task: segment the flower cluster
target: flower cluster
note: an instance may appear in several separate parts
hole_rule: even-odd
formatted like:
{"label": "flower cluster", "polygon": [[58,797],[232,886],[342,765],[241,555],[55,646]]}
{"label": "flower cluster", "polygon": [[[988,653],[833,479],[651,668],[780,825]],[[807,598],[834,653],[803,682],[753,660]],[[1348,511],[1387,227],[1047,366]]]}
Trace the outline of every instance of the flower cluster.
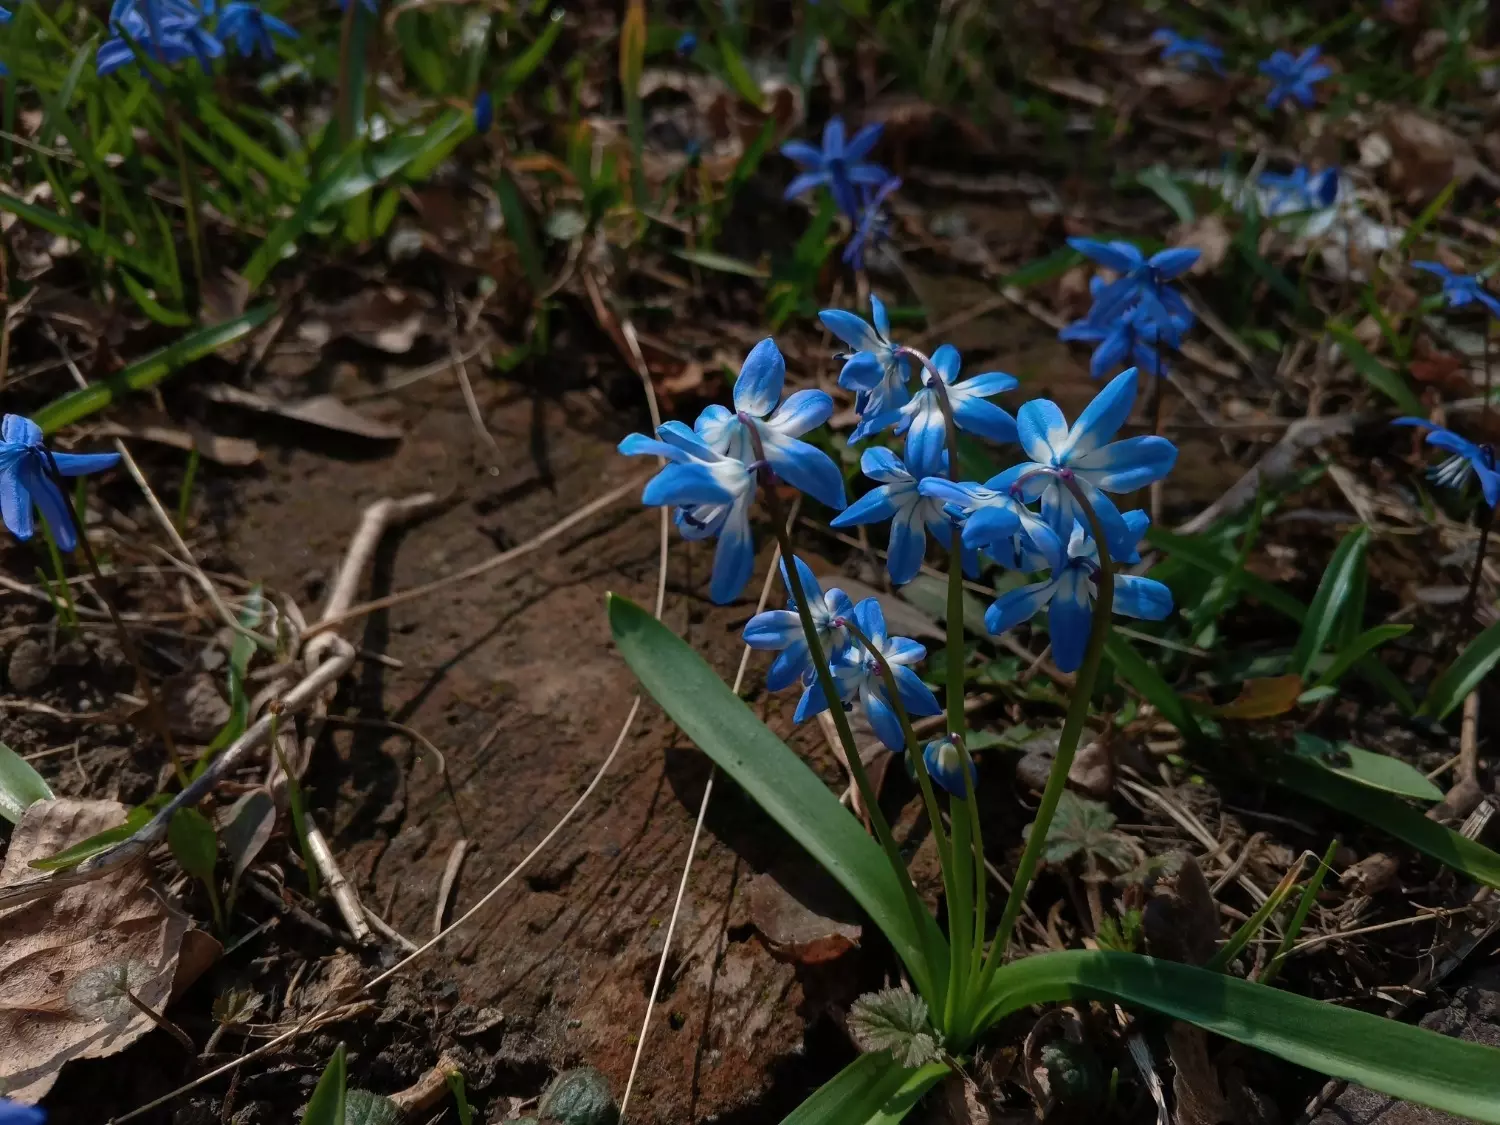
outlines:
{"label": "flower cluster", "polygon": [[45,448],[42,431],[34,422],[22,416],[7,414],[0,423],[0,515],[6,528],[20,540],[29,540],[34,534],[33,506],[40,511],[59,549],[70,553],[77,545],[73,518],[56,476],[74,477],[112,468],[120,459],[118,454],[80,454],[54,453]]}
{"label": "flower cluster", "polygon": [[1070,246],[1118,276],[1110,282],[1096,276],[1090,284],[1094,302],[1087,316],[1064,327],[1059,335],[1062,340],[1096,344],[1090,368],[1095,379],[1128,363],[1156,377],[1164,373],[1162,346],[1177,348],[1195,319],[1182,295],[1169,284],[1197,263],[1201,252],[1192,248],[1169,248],[1147,258],[1135,246],[1123,241],[1104,242],[1083,238],[1069,238]]}
{"label": "flower cluster", "polygon": [[[1264,105],[1273,111],[1290,99],[1306,107],[1312,106],[1316,99],[1315,84],[1332,75],[1332,69],[1321,61],[1321,47],[1313,44],[1296,56],[1285,50],[1278,50],[1258,64],[1258,69],[1271,83]],[[1152,41],[1161,46],[1160,59],[1192,72],[1204,64],[1220,75],[1225,75],[1223,50],[1208,41],[1185,37],[1173,30],[1164,28],[1153,33]]]}
{"label": "flower cluster", "polygon": [[227,45],[246,58],[257,53],[268,60],[276,55],[275,38],[297,38],[297,32],[284,21],[268,13],[252,0],[235,0],[219,10],[215,0],[114,0],[108,23],[113,36],[98,47],[95,69],[104,76],[135,60],[137,49],[143,50],[153,62],[169,67],[194,58],[208,74],[214,60],[223,56]]}
{"label": "flower cluster", "polygon": [[791,199],[820,187],[826,187],[837,205],[851,223],[852,233],[842,259],[857,270],[862,269],[865,250],[885,235],[886,222],[882,208],[889,195],[900,187],[901,181],[882,167],[865,160],[882,134],[883,126],[877,123],[866,126],[848,140],[842,118],[832,117],[825,125],[820,148],[801,141],[789,141],[782,146],[781,152],[804,170],[789,183],[784,198]]}

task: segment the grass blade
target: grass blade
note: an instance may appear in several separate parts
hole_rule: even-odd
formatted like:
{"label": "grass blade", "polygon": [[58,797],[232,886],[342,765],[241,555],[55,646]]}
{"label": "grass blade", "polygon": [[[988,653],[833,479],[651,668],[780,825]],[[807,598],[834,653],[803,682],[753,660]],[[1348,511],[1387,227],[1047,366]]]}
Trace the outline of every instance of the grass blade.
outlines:
{"label": "grass blade", "polygon": [[1340,650],[1329,665],[1318,677],[1313,686],[1320,687],[1334,684],[1357,662],[1375,649],[1410,632],[1413,626],[1404,624],[1392,624],[1375,627],[1357,636]]}
{"label": "grass blade", "polygon": [[267,321],[276,307],[268,304],[250,310],[234,319],[190,333],[172,344],[137,361],[104,379],[54,400],[32,415],[33,421],[46,433],[50,433],[99,411],[131,392],[150,388],[175,371],[241,338]]}
{"label": "grass blade", "polygon": [[918,1068],[900,1066],[888,1052],[862,1054],[821,1087],[782,1121],[781,1125],[892,1125],[902,1119],[924,1092],[949,1072],[949,1068],[941,1063]]}
{"label": "grass blade", "polygon": [[1201,728],[1186,703],[1156,671],[1130,644],[1112,630],[1105,641],[1105,653],[1117,672],[1181,732],[1192,740],[1202,737]]}
{"label": "grass blade", "polygon": [[1457,658],[1432,686],[1422,706],[1423,714],[1440,721],[1456,709],[1500,661],[1500,622],[1496,622],[1484,630]]}
{"label": "grass blade", "polygon": [[1380,362],[1356,339],[1350,328],[1331,321],[1326,330],[1335,340],[1351,365],[1376,390],[1387,397],[1405,414],[1426,417],[1426,411],[1415,393],[1401,374]]}
{"label": "grass blade", "polygon": [[27,807],[33,803],[53,799],[53,794],[46,782],[32,766],[1,741],[0,744],[0,817],[13,824],[17,823]]}
{"label": "grass blade", "polygon": [[1362,525],[1347,535],[1339,544],[1319,585],[1291,659],[1290,668],[1306,681],[1311,671],[1314,660],[1320,654],[1339,622],[1344,605],[1356,582],[1356,573],[1364,567],[1370,536],[1369,529]]}
{"label": "grass blade", "polygon": [[1003,966],[996,974],[987,998],[985,1025],[1033,1004],[1085,998],[1104,999],[1170,1016],[1325,1075],[1361,1083],[1373,1090],[1488,1123],[1500,1123],[1500,1050],[1196,967],[1111,951],[1067,951],[1034,955]]}

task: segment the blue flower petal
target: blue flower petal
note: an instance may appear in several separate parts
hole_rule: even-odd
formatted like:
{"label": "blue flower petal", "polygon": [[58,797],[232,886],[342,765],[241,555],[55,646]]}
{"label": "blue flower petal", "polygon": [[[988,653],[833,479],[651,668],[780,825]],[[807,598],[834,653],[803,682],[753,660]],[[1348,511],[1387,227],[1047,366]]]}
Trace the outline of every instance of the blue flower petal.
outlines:
{"label": "blue flower petal", "polygon": [[823,325],[844,343],[857,352],[869,352],[881,347],[881,342],[872,326],[862,318],[853,313],[838,309],[827,309],[819,312],[818,316]]}
{"label": "blue flower petal", "polygon": [[1170,589],[1160,582],[1145,577],[1118,573],[1114,578],[1114,590],[1113,611],[1118,614],[1139,619],[1157,621],[1163,620],[1170,615],[1173,609],[1173,601]]}
{"label": "blue flower petal", "polygon": [[24,486],[30,493],[33,502],[44,518],[59,550],[66,554],[72,552],[77,545],[71,510],[58,485],[51,477],[36,470],[28,462],[23,468]]}
{"label": "blue flower petal", "polygon": [[647,506],[680,506],[698,504],[728,504],[735,498],[714,476],[706,466],[700,463],[679,463],[668,465],[646,484],[642,497],[642,503]]}
{"label": "blue flower petal", "polygon": [[934,389],[922,388],[903,412],[909,426],[906,437],[905,462],[912,474],[920,478],[944,472],[947,436],[945,420]]}
{"label": "blue flower petal", "polygon": [[21,480],[21,474],[15,466],[7,471],[0,472],[0,516],[6,528],[19,540],[29,540],[34,533],[31,497]]}
{"label": "blue flower petal", "polygon": [[[1069,429],[1064,415],[1056,403],[1045,399],[1035,399],[1022,404],[1017,413],[1017,441],[1034,462],[1044,465],[1056,465],[1067,451],[1069,442]],[[1001,487],[992,481],[988,487]]]}
{"label": "blue flower petal", "polygon": [[854,622],[875,647],[883,651],[887,636],[885,619],[877,598],[872,597],[861,600],[854,608]]}
{"label": "blue flower petal", "polygon": [[930,358],[933,367],[947,384],[953,384],[961,369],[961,356],[957,349],[950,344],[943,344],[934,352]]}
{"label": "blue flower petal", "polygon": [[1071,460],[1071,465],[1079,475],[1084,476],[1095,486],[1110,492],[1125,493],[1141,488],[1165,477],[1175,465],[1178,450],[1167,438],[1147,435],[1123,439]]}
{"label": "blue flower petal", "polygon": [[1067,239],[1068,246],[1108,269],[1119,274],[1127,274],[1143,264],[1143,259],[1138,250],[1130,244],[1118,241],[1105,242],[1081,237],[1072,237]]}
{"label": "blue flower petal", "polygon": [[783,198],[789,200],[821,186],[828,184],[829,180],[828,173],[821,171],[801,173],[790,182],[784,192]]}
{"label": "blue flower petal", "polygon": [[952,404],[955,422],[960,429],[980,436],[997,443],[1005,444],[1015,442],[1017,437],[1017,423],[1014,417],[998,406],[981,398],[960,399]]}
{"label": "blue flower petal", "polygon": [[814,389],[805,389],[792,393],[774,412],[766,422],[767,428],[790,437],[799,437],[825,423],[833,413],[833,400],[826,392]]}
{"label": "blue flower petal", "polygon": [[892,522],[887,559],[888,573],[893,583],[899,586],[910,582],[919,572],[925,555],[926,545],[926,534],[924,526],[915,506],[905,513],[899,514]]}
{"label": "blue flower petal", "polygon": [[942,709],[935,696],[910,667],[897,664],[891,668],[901,700],[910,716],[925,716],[941,714]]}
{"label": "blue flower petal", "polygon": [[651,438],[644,434],[632,433],[620,442],[616,450],[623,455],[653,455],[662,457],[671,462],[683,462],[689,459],[688,454],[681,449]]}
{"label": "blue flower petal", "polygon": [[1077,458],[1093,451],[1108,442],[1128,418],[1135,400],[1138,383],[1138,372],[1133,368],[1123,372],[1108,383],[1082,411],[1070,432],[1066,454],[1070,465]]}
{"label": "blue flower petal", "polygon": [[885,652],[888,663],[895,665],[910,665],[922,661],[926,655],[926,647],[913,639],[904,637],[890,637]]}
{"label": "blue flower petal", "polygon": [[886,701],[883,691],[870,691],[865,698],[865,715],[874,733],[889,750],[899,752],[904,749],[905,743],[904,735],[898,718],[892,706]]}
{"label": "blue flower petal", "polygon": [[1069,566],[1057,577],[1057,590],[1050,603],[1048,625],[1054,662],[1060,671],[1074,673],[1082,664],[1092,623],[1092,612],[1088,575],[1081,567]]}
{"label": "blue flower petal", "polygon": [[830,526],[840,528],[881,522],[893,517],[898,509],[892,498],[888,487],[879,487],[864,495],[849,506],[830,522]]}
{"label": "blue flower petal", "polygon": [[1048,604],[1056,592],[1056,582],[1050,579],[1012,589],[1002,595],[987,608],[985,616],[986,630],[992,635],[998,636],[1020,624],[1030,620]]}
{"label": "blue flower petal", "polygon": [[881,383],[884,377],[884,368],[879,358],[870,351],[861,351],[851,356],[842,369],[838,378],[838,384],[848,390],[861,391],[871,391]]}
{"label": "blue flower petal", "polygon": [[780,149],[781,154],[798,163],[810,167],[821,167],[823,160],[823,154],[820,149],[803,141],[793,140],[784,143]]}
{"label": "blue flower petal", "polygon": [[843,150],[843,156],[846,161],[853,163],[863,160],[867,156],[879,139],[883,130],[883,124],[877,122],[864,126],[848,141]]}
{"label": "blue flower petal", "polygon": [[842,510],[846,504],[843,479],[836,465],[825,453],[813,446],[797,439],[776,434],[768,434],[762,439],[766,458],[776,475],[805,494],[836,510]]}
{"label": "blue flower petal", "polygon": [[883,302],[873,292],[869,297],[872,311],[872,317],[876,330],[882,337],[889,338],[890,330],[890,324],[886,309]]}
{"label": "blue flower petal", "polygon": [[812,717],[828,709],[828,702],[826,696],[818,679],[814,678],[804,691],[800,698],[794,714],[794,723],[799,724]]}
{"label": "blue flower petal", "polygon": [[1165,249],[1149,258],[1149,263],[1156,276],[1157,280],[1164,281],[1175,279],[1188,271],[1201,257],[1201,251],[1191,246]]}
{"label": "blue flower petal", "polygon": [[811,671],[812,665],[810,653],[805,637],[795,644],[788,647],[777,657],[768,670],[766,680],[767,691],[777,692],[800,682],[805,674]]}
{"label": "blue flower petal", "polygon": [[900,459],[890,450],[884,447],[871,447],[862,453],[860,465],[862,473],[869,478],[886,484],[911,482],[914,478]]}
{"label": "blue flower petal", "polygon": [[754,567],[754,550],[747,510],[741,509],[731,513],[719,535],[710,585],[710,599],[717,604],[729,604],[739,595],[750,580]]}
{"label": "blue flower petal", "polygon": [[762,612],[751,618],[742,631],[742,639],[747,646],[761,651],[781,651],[800,641],[805,641],[799,614],[790,610],[771,610]]}
{"label": "blue flower petal", "polygon": [[769,336],[758,343],[747,355],[734,385],[733,398],[735,409],[761,419],[772,412],[781,398],[785,377],[785,362],[773,339]]}

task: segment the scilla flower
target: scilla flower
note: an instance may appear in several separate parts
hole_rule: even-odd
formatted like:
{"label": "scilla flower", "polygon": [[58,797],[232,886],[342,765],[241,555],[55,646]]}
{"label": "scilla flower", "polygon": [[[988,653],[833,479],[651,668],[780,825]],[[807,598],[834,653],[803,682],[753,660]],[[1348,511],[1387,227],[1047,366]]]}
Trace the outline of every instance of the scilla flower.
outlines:
{"label": "scilla flower", "polygon": [[906,405],[911,397],[909,390],[911,371],[910,361],[890,339],[890,324],[883,302],[874,294],[870,297],[872,324],[853,313],[836,309],[823,310],[818,315],[824,326],[853,350],[838,357],[846,360],[838,379],[840,387],[857,392],[855,407],[862,420],[849,437],[850,442],[858,441],[871,434],[871,421]]}
{"label": "scilla flower", "polygon": [[134,59],[136,46],[140,46],[154,62],[170,66],[191,58],[197,59],[206,74],[210,71],[212,61],[223,54],[223,44],[203,26],[208,13],[188,0],[115,0],[107,23],[116,36],[101,44],[96,54],[96,70],[101,76],[110,73]]}
{"label": "scilla flower", "polygon": [[1448,307],[1459,308],[1477,303],[1482,305],[1494,316],[1500,317],[1500,300],[1486,289],[1484,278],[1478,275],[1458,274],[1439,263],[1428,261],[1413,261],[1413,268],[1435,275],[1441,280],[1442,292]]}
{"label": "scilla flower", "polygon": [[34,533],[33,505],[41,512],[59,549],[70,553],[77,545],[74,523],[68,503],[52,473],[73,477],[113,468],[120,460],[119,453],[97,454],[49,453],[44,446],[42,430],[33,422],[19,415],[7,414],[0,425],[0,515],[5,525],[18,539],[29,540]]}
{"label": "scilla flower", "polygon": [[[1048,561],[1051,572],[1047,579],[1011,590],[998,599],[985,612],[986,629],[996,636],[1026,621],[1046,608],[1054,661],[1060,672],[1075,672],[1082,664],[1092,624],[1093,603],[1097,595],[1095,579],[1100,566],[1097,547],[1081,523],[1074,523],[1065,554],[1054,553]],[[1153,579],[1117,572],[1113,574],[1113,613],[1146,620],[1163,620],[1174,608],[1169,588]],[[1131,554],[1147,522],[1144,512],[1130,512],[1123,519],[1133,540]]]}
{"label": "scilla flower", "polygon": [[[831,665],[842,705],[848,708],[859,703],[871,727],[885,746],[895,752],[905,750],[905,744],[900,722],[886,689],[879,665],[873,655],[856,641],[850,644]],[[925,658],[926,648],[910,638],[887,637],[885,621],[876,598],[867,598],[854,607],[854,622],[890,665],[900,697],[909,717],[940,714],[941,709],[936,698],[910,667]],[[800,699],[794,718],[799,723],[829,708],[829,703],[819,683],[813,680]]]}
{"label": "scilla flower", "polygon": [[[882,446],[865,450],[861,459],[861,472],[881,485],[856,501],[830,523],[836,528],[892,521],[886,566],[893,583],[903,585],[916,577],[925,556],[928,532],[945,547],[950,541],[952,528],[942,500],[921,494],[918,481],[895,454]],[[970,556],[965,569],[974,569],[978,559]],[[946,469],[946,454],[941,460],[941,469]]]}
{"label": "scilla flower", "polygon": [[482,90],[475,99],[473,110],[473,118],[476,132],[482,135],[488,132],[492,126],[494,113],[493,96],[489,90]]}
{"label": "scilla flower", "polygon": [[0,1097],[0,1125],[43,1125],[46,1119],[46,1113],[40,1108]]}
{"label": "scilla flower", "polygon": [[[767,690],[778,691],[801,681],[811,682],[813,670],[811,655],[783,560],[781,565],[783,579],[788,591],[788,609],[763,612],[750,619],[743,631],[743,641],[752,649],[780,652],[767,674]],[[795,561],[802,590],[807,598],[818,639],[826,658],[831,661],[837,660],[849,642],[849,634],[844,622],[854,614],[853,602],[844,591],[834,588],[824,592],[812,571],[799,557]]]}
{"label": "scilla flower", "polygon": [[1168,439],[1152,435],[1109,442],[1131,413],[1138,387],[1138,370],[1131,368],[1117,376],[1097,394],[1070,429],[1061,409],[1049,399],[1032,400],[1021,407],[1017,418],[1018,440],[1032,460],[1010,468],[987,483],[995,491],[1015,489],[1024,501],[1040,500],[1043,517],[1060,538],[1070,533],[1076,521],[1088,526],[1085,514],[1068,483],[1076,483],[1104,530],[1111,554],[1127,555],[1136,545],[1123,518],[1106,493],[1130,493],[1164,477],[1174,466],[1178,450]]}
{"label": "scilla flower", "polygon": [[1284,50],[1278,50],[1259,64],[1259,70],[1271,80],[1272,85],[1265,102],[1267,108],[1274,110],[1290,97],[1305,107],[1313,106],[1316,98],[1313,84],[1332,75],[1332,69],[1318,61],[1322,51],[1317,45],[1306,48],[1300,55],[1295,56]]}
{"label": "scilla flower", "polygon": [[[925,477],[917,487],[924,497],[944,505],[946,514],[961,525],[963,543],[966,548],[986,551],[1010,569],[1041,569],[1041,566],[1024,567],[1010,561],[1022,557],[1031,558],[1038,552],[1054,554],[1061,550],[1060,539],[1050,526],[1027,508],[1002,474],[983,485],[971,482],[952,482],[941,476]],[[994,486],[997,481],[1002,484],[998,490]]]}
{"label": "scilla flower", "polygon": [[880,137],[883,127],[880,123],[867,125],[847,141],[844,124],[840,117],[831,117],[824,127],[821,148],[799,141],[783,143],[781,153],[805,169],[786,188],[784,198],[791,199],[819,186],[826,186],[839,207],[846,215],[858,216],[860,203],[855,184],[878,188],[890,175],[883,167],[863,162]]}
{"label": "scilla flower", "polygon": [[239,0],[225,5],[214,30],[221,40],[233,46],[241,56],[248,57],[258,52],[267,60],[274,59],[276,52],[273,36],[297,39],[298,33],[282,20],[264,12],[258,4]]}
{"label": "scilla flower", "polygon": [[724,605],[738,596],[750,578],[755,560],[748,513],[757,489],[756,475],[740,460],[720,454],[704,443],[694,432],[680,422],[667,422],[657,429],[658,441],[639,433],[627,436],[617,448],[624,455],[658,455],[670,462],[646,485],[641,502],[648,506],[673,506],[678,530],[689,540],[719,537],[710,586],[710,599]]}
{"label": "scilla flower", "polygon": [[1424,419],[1412,417],[1394,419],[1394,424],[1419,427],[1428,431],[1426,438],[1427,444],[1449,451],[1452,455],[1430,471],[1429,475],[1437,484],[1458,489],[1463,488],[1471,477],[1477,475],[1486,505],[1492,509],[1500,504],[1500,472],[1497,468],[1496,452],[1493,446],[1476,444],[1447,429],[1439,427]]}
{"label": "scilla flower", "polygon": [[860,187],[861,200],[859,213],[850,216],[854,229],[840,258],[855,271],[863,270],[865,252],[889,236],[889,223],[882,208],[887,197],[900,188],[902,182],[899,177],[891,176],[873,190],[864,185]]}
{"label": "scilla flower", "polygon": [[[1159,326],[1164,335],[1170,330],[1173,314],[1180,316],[1187,309],[1180,297],[1165,285],[1188,271],[1200,258],[1201,252],[1194,248],[1168,248],[1147,258],[1132,243],[1116,240],[1106,242],[1077,237],[1068,239],[1068,246],[1120,276],[1112,282],[1094,287],[1095,305],[1088,318],[1097,323],[1110,324],[1129,307],[1138,306],[1149,320]],[[1180,340],[1173,339],[1171,343],[1175,347]]]}
{"label": "scilla flower", "polygon": [[[1014,376],[1001,372],[988,372],[957,382],[961,361],[960,354],[952,345],[944,344],[931,356],[931,364],[941,379],[957,427],[998,443],[1013,442],[1016,438],[1016,420],[1006,411],[986,400],[990,397],[1012,389],[1018,384]],[[923,367],[921,375],[923,385],[905,406],[869,420],[869,432],[876,432],[894,423],[896,434],[906,434],[906,467],[919,478],[943,472],[947,433],[945,419],[932,372]]]}
{"label": "scilla flower", "polygon": [[1151,36],[1153,42],[1162,45],[1160,56],[1162,62],[1174,62],[1183,70],[1196,70],[1200,61],[1206,64],[1219,74],[1224,74],[1223,62],[1224,54],[1222,49],[1206,41],[1188,38],[1170,29],[1160,29]]}
{"label": "scilla flower", "polygon": [[958,746],[949,735],[926,743],[923,752],[923,760],[927,771],[932,780],[950,794],[962,798],[968,796],[968,783],[977,781],[976,770],[971,759],[969,763],[968,778],[964,777],[963,758]]}
{"label": "scilla flower", "polygon": [[703,442],[715,451],[751,466],[762,459],[780,479],[838,511],[845,506],[843,479],[836,465],[822,450],[796,439],[827,421],[833,410],[832,397],[820,390],[798,390],[781,403],[785,377],[785,362],[773,339],[768,337],[755,346],[745,359],[733,390],[734,411],[716,404],[705,409],[693,427]]}

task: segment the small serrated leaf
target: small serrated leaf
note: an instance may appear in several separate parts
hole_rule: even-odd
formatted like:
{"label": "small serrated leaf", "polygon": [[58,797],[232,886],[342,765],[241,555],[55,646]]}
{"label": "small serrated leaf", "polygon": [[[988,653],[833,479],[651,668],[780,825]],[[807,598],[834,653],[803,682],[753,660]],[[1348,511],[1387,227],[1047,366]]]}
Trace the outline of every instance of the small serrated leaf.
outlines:
{"label": "small serrated leaf", "polygon": [[940,1036],[930,1026],[926,1001],[920,995],[898,988],[892,988],[861,996],[852,1006],[847,1023],[852,1038],[861,1050],[869,1053],[888,1051],[903,1066],[916,1067],[937,1061],[941,1058]]}

